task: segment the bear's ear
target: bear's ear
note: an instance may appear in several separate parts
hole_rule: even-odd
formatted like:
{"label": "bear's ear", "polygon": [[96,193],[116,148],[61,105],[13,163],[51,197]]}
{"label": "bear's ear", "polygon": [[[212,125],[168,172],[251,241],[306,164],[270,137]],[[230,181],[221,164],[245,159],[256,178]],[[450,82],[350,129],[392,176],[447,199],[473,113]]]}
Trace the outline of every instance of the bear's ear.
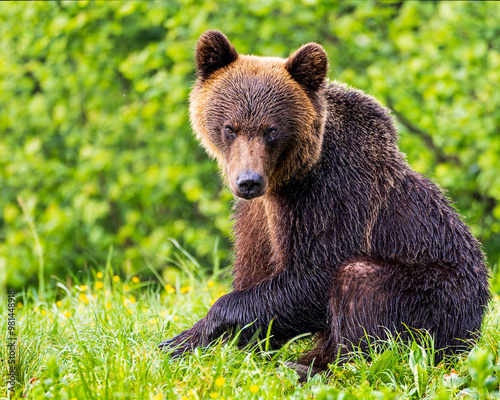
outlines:
{"label": "bear's ear", "polygon": [[326,52],[321,46],[315,43],[311,43],[304,45],[288,58],[285,65],[286,69],[294,80],[310,91],[317,91],[323,83],[326,77],[328,66],[328,61]]}
{"label": "bear's ear", "polygon": [[195,55],[196,67],[198,76],[203,80],[207,79],[212,73],[221,68],[230,64],[238,58],[238,54],[234,46],[229,41],[225,35],[218,31],[210,30],[203,33],[198,40]]}

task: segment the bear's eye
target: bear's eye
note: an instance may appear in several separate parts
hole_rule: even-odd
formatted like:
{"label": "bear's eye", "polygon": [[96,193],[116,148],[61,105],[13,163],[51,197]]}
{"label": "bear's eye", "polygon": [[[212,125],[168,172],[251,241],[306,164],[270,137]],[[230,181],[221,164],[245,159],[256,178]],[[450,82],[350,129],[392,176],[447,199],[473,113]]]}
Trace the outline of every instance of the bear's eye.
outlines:
{"label": "bear's eye", "polygon": [[236,136],[236,135],[233,128],[230,126],[226,125],[224,128],[224,131],[226,135],[230,138],[234,139]]}
{"label": "bear's eye", "polygon": [[278,135],[278,130],[275,128],[270,128],[266,130],[265,134],[265,138],[269,141],[274,141],[276,138],[277,133]]}

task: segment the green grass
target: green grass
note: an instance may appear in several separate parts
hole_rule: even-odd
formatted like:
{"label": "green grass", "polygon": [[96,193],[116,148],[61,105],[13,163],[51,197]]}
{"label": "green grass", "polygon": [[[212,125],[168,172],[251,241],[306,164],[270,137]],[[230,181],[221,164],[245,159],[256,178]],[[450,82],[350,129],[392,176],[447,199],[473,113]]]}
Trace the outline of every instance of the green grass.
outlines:
{"label": "green grass", "polygon": [[[99,398],[153,399],[262,399],[279,398],[302,399],[356,399],[431,398],[450,399],[498,397],[498,366],[500,306],[498,297],[493,300],[485,321],[482,338],[471,354],[453,358],[447,363],[432,365],[432,350],[414,344],[404,345],[396,340],[375,344],[371,362],[358,354],[342,367],[333,365],[331,376],[318,375],[305,384],[298,383],[296,373],[283,365],[284,361],[293,359],[310,344],[307,340],[296,341],[278,352],[270,354],[254,349],[239,350],[232,344],[219,343],[203,351],[197,351],[182,359],[173,359],[157,350],[157,344],[189,327],[205,314],[213,301],[229,289],[227,281],[218,278],[220,271],[210,276],[188,274],[171,276],[170,286],[151,282],[140,282],[137,278],[115,279],[109,266],[101,272],[94,270],[80,286],[68,285],[53,280],[43,288],[44,300],[40,299],[38,290],[28,289],[17,294],[16,320],[19,337],[17,359],[18,367],[16,391],[10,398],[94,399]],[[0,356],[1,370],[0,397],[7,398],[7,347],[3,339]],[[6,302],[2,301],[1,337],[5,337],[7,323]]]}

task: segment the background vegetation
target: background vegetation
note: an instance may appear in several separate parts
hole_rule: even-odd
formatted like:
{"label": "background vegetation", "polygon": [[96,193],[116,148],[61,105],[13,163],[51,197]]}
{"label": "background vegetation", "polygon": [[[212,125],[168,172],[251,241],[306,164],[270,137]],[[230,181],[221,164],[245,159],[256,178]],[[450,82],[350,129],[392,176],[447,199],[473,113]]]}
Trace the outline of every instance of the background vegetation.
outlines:
{"label": "background vegetation", "polygon": [[[478,345],[472,352],[434,366],[433,349],[387,341],[367,360],[358,354],[344,367],[331,365],[332,377],[318,376],[305,385],[297,384],[295,373],[282,365],[284,360],[296,358],[308,341],[288,345],[277,354],[242,351],[220,344],[177,361],[158,353],[156,344],[192,325],[229,286],[222,276],[230,261],[229,217],[232,195],[223,188],[215,166],[194,141],[188,119],[187,98],[194,79],[193,50],[198,36],[206,29],[219,29],[228,35],[240,52],[285,57],[307,41],[321,42],[330,56],[330,77],[372,93],[393,110],[401,132],[400,146],[413,168],[435,179],[445,188],[482,242],[494,271],[493,291],[500,294],[500,161],[500,2],[415,2],[299,0],[170,0],[162,2],[144,1],[96,2],[1,2],[0,11],[0,298],[7,292],[3,289],[25,287],[16,294],[16,389],[11,398],[92,399],[96,398],[185,399],[283,398],[312,399],[479,398],[499,398],[499,296],[491,302]],[[0,396],[6,396],[9,347],[0,345]],[[0,336],[5,337],[7,325],[6,301],[0,303]],[[161,286],[146,279],[152,273]]]}
{"label": "background vegetation", "polygon": [[36,281],[40,269],[46,277],[70,273],[76,278],[90,267],[103,266],[113,245],[113,264],[122,267],[122,272],[147,274],[146,262],[163,269],[176,248],[168,238],[175,238],[206,266],[215,251],[228,265],[230,193],[223,188],[214,162],[210,161],[192,137],[187,110],[187,97],[194,78],[193,51],[197,37],[206,29],[221,29],[242,53],[286,57],[303,43],[314,41],[322,44],[330,55],[330,78],[340,80],[374,95],[393,110],[401,131],[400,145],[414,169],[435,178],[446,190],[482,242],[492,267],[500,261],[500,23],[500,2],[344,2],[305,0],[248,0],[171,0],[163,2],[65,2],[1,3],[0,14],[0,286],[18,287]]}

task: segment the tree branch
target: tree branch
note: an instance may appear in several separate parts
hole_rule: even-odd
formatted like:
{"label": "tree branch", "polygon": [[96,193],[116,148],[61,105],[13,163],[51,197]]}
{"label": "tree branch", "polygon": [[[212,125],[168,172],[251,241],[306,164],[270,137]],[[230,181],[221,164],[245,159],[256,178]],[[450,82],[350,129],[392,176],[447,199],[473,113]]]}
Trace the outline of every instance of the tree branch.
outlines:
{"label": "tree branch", "polygon": [[453,164],[457,166],[462,167],[460,160],[456,155],[445,154],[442,149],[436,146],[433,140],[431,135],[415,125],[411,122],[404,116],[394,108],[394,104],[391,98],[387,98],[387,103],[392,112],[402,124],[412,133],[416,135],[422,139],[422,140],[433,153],[435,155],[437,162],[441,163],[445,163],[445,162]]}

